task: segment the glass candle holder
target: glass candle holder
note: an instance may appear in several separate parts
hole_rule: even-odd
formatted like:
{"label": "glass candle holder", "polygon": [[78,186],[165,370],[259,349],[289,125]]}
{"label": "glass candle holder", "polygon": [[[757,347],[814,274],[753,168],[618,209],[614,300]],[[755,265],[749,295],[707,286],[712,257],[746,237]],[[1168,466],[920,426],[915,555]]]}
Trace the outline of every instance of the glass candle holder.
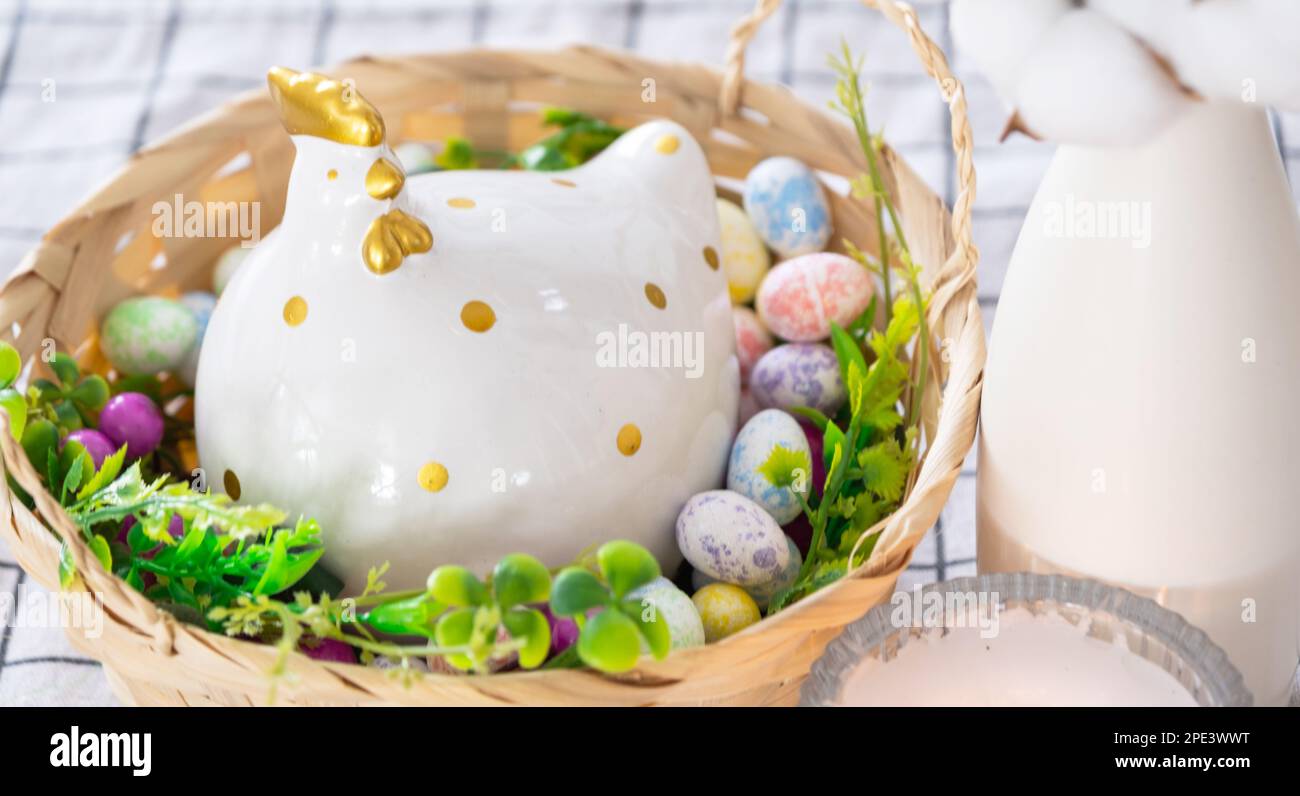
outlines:
{"label": "glass candle holder", "polygon": [[1248,706],[1254,702],[1240,672],[1204,632],[1148,598],[1089,579],[1026,573],[1000,573],[955,579],[902,593],[850,624],[815,663],[800,693],[802,706],[1043,705],[1137,705]]}

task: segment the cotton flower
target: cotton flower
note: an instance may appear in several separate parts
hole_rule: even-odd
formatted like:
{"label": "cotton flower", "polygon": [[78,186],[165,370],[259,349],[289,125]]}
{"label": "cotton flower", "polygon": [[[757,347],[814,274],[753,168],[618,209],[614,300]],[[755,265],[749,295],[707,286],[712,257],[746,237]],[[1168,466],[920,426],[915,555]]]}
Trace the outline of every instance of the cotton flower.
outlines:
{"label": "cotton flower", "polygon": [[1224,100],[1300,108],[1300,3],[1287,0],[955,0],[950,10],[956,41],[984,71],[1012,113],[1012,128],[1060,142],[1093,145],[1123,145],[1141,142],[1162,129],[1194,102]]}

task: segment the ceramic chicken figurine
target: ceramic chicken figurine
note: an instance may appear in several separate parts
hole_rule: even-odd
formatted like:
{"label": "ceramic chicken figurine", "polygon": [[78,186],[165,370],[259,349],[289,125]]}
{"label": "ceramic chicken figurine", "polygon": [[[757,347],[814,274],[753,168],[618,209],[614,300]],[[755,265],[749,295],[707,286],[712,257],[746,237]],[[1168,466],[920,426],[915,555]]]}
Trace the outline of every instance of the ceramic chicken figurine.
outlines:
{"label": "ceramic chicken figurine", "polygon": [[391,588],[419,587],[436,566],[455,562],[482,573],[507,552],[528,552],[557,567],[593,543],[621,537],[643,544],[668,568],[678,561],[673,520],[689,496],[720,484],[736,419],[739,383],[729,299],[718,257],[719,233],[713,182],[702,149],[682,127],[659,120],[632,129],[591,162],[567,172],[450,171],[405,178],[377,111],[348,85],[319,75],[274,68],[268,76],[271,92],[297,148],[282,223],[253,252],[228,286],[210,320],[198,372],[196,422],[201,463],[215,486],[247,501],[266,501],[320,520],[330,565],[355,591],[370,567],[388,561]]}

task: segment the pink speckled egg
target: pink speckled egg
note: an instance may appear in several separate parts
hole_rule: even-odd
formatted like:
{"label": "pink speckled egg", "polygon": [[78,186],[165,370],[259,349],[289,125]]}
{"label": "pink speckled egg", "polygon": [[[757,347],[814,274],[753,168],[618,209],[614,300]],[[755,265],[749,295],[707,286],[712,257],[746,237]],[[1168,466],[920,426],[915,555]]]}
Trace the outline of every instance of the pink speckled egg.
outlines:
{"label": "pink speckled egg", "polygon": [[831,321],[847,327],[869,306],[874,289],[874,280],[867,269],[847,256],[834,253],[814,253],[787,260],[769,271],[759,288],[756,303],[758,315],[766,327],[778,337],[791,342],[814,342],[829,338]]}
{"label": "pink speckled egg", "polygon": [[746,307],[733,307],[733,318],[735,330],[737,358],[738,357],[742,385],[747,385],[753,367],[760,357],[774,346],[774,341],[772,336],[763,325],[754,311]]}

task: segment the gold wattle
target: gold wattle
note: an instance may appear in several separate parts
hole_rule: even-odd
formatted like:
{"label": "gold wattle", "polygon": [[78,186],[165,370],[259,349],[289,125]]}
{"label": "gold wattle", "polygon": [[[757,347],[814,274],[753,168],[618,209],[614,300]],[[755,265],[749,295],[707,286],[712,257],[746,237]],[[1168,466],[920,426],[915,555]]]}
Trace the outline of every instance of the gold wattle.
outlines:
{"label": "gold wattle", "polygon": [[380,157],[372,165],[365,176],[365,186],[368,194],[373,198],[379,200],[391,199],[400,192],[404,184],[404,174],[401,168],[384,157]]}
{"label": "gold wattle", "polygon": [[427,226],[421,221],[397,209],[393,209],[375,219],[369,227],[362,243],[362,254],[366,267],[375,274],[383,275],[398,269],[407,255],[426,252],[432,247],[432,236]]}
{"label": "gold wattle", "polygon": [[267,77],[272,98],[279,110],[283,126],[292,135],[310,135],[343,144],[370,147],[381,145],[385,138],[384,122],[377,109],[362,97],[351,83],[335,80],[323,75],[307,72],[299,72],[282,67],[271,67]]}

